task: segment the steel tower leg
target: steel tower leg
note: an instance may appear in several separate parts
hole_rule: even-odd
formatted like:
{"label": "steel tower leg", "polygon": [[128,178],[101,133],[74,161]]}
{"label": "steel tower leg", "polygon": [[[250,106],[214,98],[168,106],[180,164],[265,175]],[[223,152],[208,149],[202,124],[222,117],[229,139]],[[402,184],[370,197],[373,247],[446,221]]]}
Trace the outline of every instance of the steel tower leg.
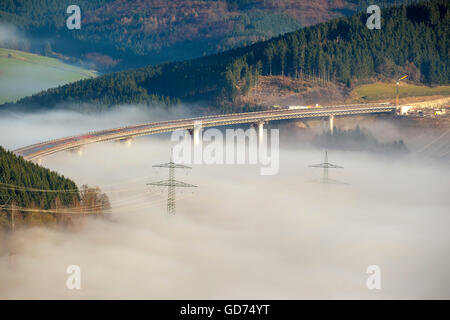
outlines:
{"label": "steel tower leg", "polygon": [[169,169],[169,178],[168,193],[167,208],[167,212],[170,214],[175,214],[176,209],[175,200],[175,168],[171,167]]}
{"label": "steel tower leg", "polygon": [[323,176],[323,180],[322,182],[326,184],[327,184],[329,180],[328,179],[328,169],[326,166],[324,169]]}
{"label": "steel tower leg", "polygon": [[[328,168],[326,165],[324,168],[323,174],[323,178],[322,183],[328,184],[327,183],[329,182],[328,177]],[[327,150],[325,153],[325,162],[323,163],[328,163]]]}
{"label": "steel tower leg", "polygon": [[181,181],[175,180],[175,169],[179,169],[183,168],[190,169],[192,168],[184,165],[173,163],[173,153],[171,153],[171,162],[152,166],[154,167],[169,168],[169,179],[167,180],[155,182],[147,183],[147,185],[160,186],[168,187],[167,206],[167,213],[173,215],[174,215],[176,211],[175,192],[176,187],[197,187],[194,185],[188,184]]}

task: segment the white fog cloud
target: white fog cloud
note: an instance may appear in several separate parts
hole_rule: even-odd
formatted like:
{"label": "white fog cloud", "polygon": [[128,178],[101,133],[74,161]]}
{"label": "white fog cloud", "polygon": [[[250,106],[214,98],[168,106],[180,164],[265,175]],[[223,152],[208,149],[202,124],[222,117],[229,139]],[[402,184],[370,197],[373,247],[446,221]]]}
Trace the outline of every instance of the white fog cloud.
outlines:
{"label": "white fog cloud", "polygon": [[[167,178],[167,171],[151,168],[153,164],[167,162],[171,150],[168,136],[139,137],[132,145],[112,142],[87,146],[81,156],[69,153],[55,154],[44,159],[44,165],[74,179],[79,184],[99,185],[110,197],[113,207],[114,222],[91,220],[81,232],[73,233],[35,228],[18,232],[14,243],[17,249],[15,269],[7,269],[8,256],[0,256],[0,298],[54,298],[235,299],[368,298],[450,298],[449,258],[450,240],[448,229],[450,224],[448,191],[449,171],[446,165],[425,166],[415,162],[405,162],[359,152],[329,152],[329,161],[346,167],[342,170],[330,171],[330,178],[348,182],[348,185],[322,185],[308,182],[321,176],[321,171],[306,166],[323,160],[323,151],[307,148],[281,148],[280,153],[280,172],[273,176],[259,176],[259,166],[207,166],[195,165],[188,175],[183,171],[177,171],[177,179],[200,186],[194,190],[187,190],[177,195],[177,215],[169,218],[165,212],[166,191],[148,188],[144,183]],[[26,116],[10,122],[8,129],[13,139],[1,136],[0,144],[21,145],[29,142],[21,132],[21,126],[29,120],[34,131],[33,139],[42,139],[85,131],[93,126],[112,127],[127,121],[138,123],[147,121],[138,112],[120,112],[89,117],[54,113],[44,121],[37,116]],[[366,288],[366,267],[374,264],[379,265],[382,273],[382,291],[374,292]],[[82,290],[67,291],[65,269],[72,264],[80,265],[82,274]],[[62,119],[71,119],[62,125]]]}
{"label": "white fog cloud", "polygon": [[21,38],[21,37],[15,26],[8,24],[0,23],[0,44],[3,44],[4,42],[18,40],[16,39]]}

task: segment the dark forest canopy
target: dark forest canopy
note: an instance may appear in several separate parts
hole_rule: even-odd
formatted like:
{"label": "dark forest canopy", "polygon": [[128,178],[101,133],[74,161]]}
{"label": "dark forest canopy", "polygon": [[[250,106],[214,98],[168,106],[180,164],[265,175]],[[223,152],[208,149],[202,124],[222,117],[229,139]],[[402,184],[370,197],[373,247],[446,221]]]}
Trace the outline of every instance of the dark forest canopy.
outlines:
{"label": "dark forest canopy", "polygon": [[381,9],[381,30],[369,30],[366,26],[367,14],[363,13],[348,17],[340,18],[280,36],[271,40],[213,55],[188,61],[168,63],[106,75],[95,79],[83,80],[25,98],[10,106],[27,106],[49,108],[65,103],[97,103],[107,107],[124,103],[150,104],[159,103],[170,105],[179,101],[212,100],[223,106],[225,101],[232,102],[238,94],[245,94],[248,89],[257,83],[259,75],[282,75],[292,77],[300,77],[310,75],[349,85],[353,81],[381,77],[393,79],[406,72],[412,75],[410,80],[426,84],[444,84],[449,83],[450,70],[448,57],[450,21],[449,3],[445,0],[433,0],[425,2]]}
{"label": "dark forest canopy", "polygon": [[[140,67],[170,61],[180,61],[208,55],[264,40],[311,25],[345,15],[349,15],[367,7],[366,0],[175,0],[147,0],[143,1],[127,0],[78,0],[74,2],[70,0],[1,0],[0,5],[0,22],[15,25],[25,36],[10,44],[15,49],[58,56],[99,70],[108,72]],[[66,29],[67,7],[74,4],[81,8],[82,25],[81,29],[74,31]],[[377,4],[392,3],[400,0],[378,0]]]}
{"label": "dark forest canopy", "polygon": [[53,171],[47,169],[16,155],[0,146],[0,231],[14,227],[45,225],[60,225],[69,228],[73,226],[72,216],[82,217],[87,216],[109,218],[111,213],[111,206],[108,196],[98,187],[90,187],[83,184],[79,189],[73,181]]}
{"label": "dark forest canopy", "polygon": [[[13,202],[20,207],[38,207],[44,209],[48,209],[55,201],[57,197],[63,206],[71,206],[79,200],[79,195],[77,185],[71,180],[57,173],[17,156],[11,152],[6,150],[0,146],[0,195],[2,195],[2,202],[9,198],[9,203]],[[70,192],[60,191],[62,192],[43,192],[29,191],[30,188],[44,190],[70,190]]]}

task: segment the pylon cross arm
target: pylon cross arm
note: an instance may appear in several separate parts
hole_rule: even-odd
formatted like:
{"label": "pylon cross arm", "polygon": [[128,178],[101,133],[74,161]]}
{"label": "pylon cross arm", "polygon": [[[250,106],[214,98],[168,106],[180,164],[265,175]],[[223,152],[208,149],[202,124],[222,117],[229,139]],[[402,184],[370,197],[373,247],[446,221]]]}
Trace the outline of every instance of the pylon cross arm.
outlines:
{"label": "pylon cross arm", "polygon": [[155,182],[147,183],[147,185],[168,187],[167,210],[168,214],[175,214],[176,203],[175,202],[175,189],[178,187],[197,187],[197,186],[180,181],[175,180],[175,169],[179,168],[188,169],[192,169],[190,167],[173,162],[173,157],[171,153],[171,158],[170,162],[162,164],[154,165],[152,167],[169,168],[169,179],[167,180],[159,181]]}
{"label": "pylon cross arm", "polygon": [[197,187],[197,186],[179,181],[175,180],[165,180],[163,181],[154,182],[150,183],[147,183],[147,185],[164,186],[171,187],[169,186],[178,187]]}
{"label": "pylon cross arm", "polygon": [[168,162],[170,163],[166,163],[157,165],[153,165],[152,167],[156,167],[169,168],[179,168],[192,169],[191,167],[179,164],[174,163],[172,162]]}
{"label": "pylon cross arm", "polygon": [[344,167],[331,164],[327,163],[323,163],[325,164],[311,165],[309,165],[309,167],[324,168],[344,168]]}

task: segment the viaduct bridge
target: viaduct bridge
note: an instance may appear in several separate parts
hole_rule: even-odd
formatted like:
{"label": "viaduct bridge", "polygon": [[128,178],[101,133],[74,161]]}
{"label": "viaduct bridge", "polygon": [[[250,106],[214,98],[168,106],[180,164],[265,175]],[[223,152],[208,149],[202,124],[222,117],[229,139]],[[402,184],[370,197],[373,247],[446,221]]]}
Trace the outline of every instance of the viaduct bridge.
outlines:
{"label": "viaduct bridge", "polygon": [[358,115],[389,114],[394,114],[396,111],[396,106],[388,103],[380,103],[376,104],[357,104],[322,107],[316,107],[304,109],[288,109],[218,115],[176,120],[156,122],[91,132],[84,134],[62,138],[35,144],[14,150],[15,155],[23,156],[27,160],[35,160],[39,161],[42,157],[65,150],[75,149],[85,145],[99,142],[108,141],[130,139],[134,137],[178,130],[187,130],[194,136],[194,143],[198,142],[199,136],[199,129],[197,125],[201,120],[201,127],[213,127],[249,123],[258,127],[258,136],[262,137],[263,124],[271,121],[291,119],[327,119],[329,122],[330,130],[333,131],[334,124],[333,123],[334,117]]}

